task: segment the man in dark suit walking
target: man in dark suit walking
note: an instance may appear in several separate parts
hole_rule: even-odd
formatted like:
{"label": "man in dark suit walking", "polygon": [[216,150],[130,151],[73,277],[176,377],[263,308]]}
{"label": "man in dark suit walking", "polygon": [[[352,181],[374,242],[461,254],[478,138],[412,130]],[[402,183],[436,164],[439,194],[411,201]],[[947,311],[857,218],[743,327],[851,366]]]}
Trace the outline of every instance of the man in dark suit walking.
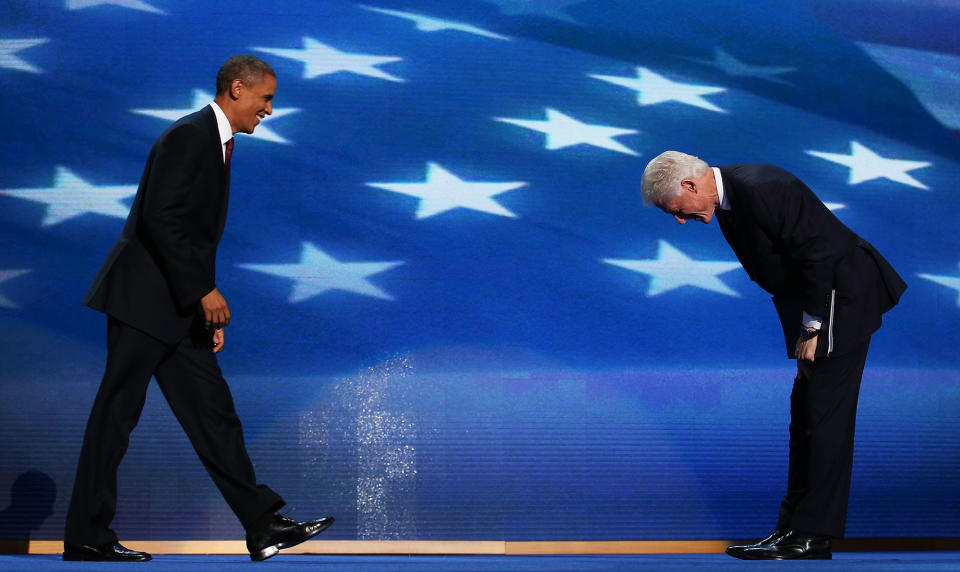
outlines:
{"label": "man in dark suit walking", "polygon": [[772,295],[784,333],[788,357],[797,359],[797,372],[791,396],[788,486],[774,533],[755,544],[729,547],[726,553],[744,559],[832,558],[831,539],[844,536],[852,467],[856,410],[861,380],[871,335],[880,327],[882,314],[894,307],[907,285],[874,247],[848,229],[797,177],[773,165],[736,165],[714,168],[696,157],[668,150],[649,162],[642,177],[643,200],[672,215],[680,225],[694,219],[708,224],[716,214],[723,234],[751,279]]}
{"label": "man in dark suit walking", "polygon": [[224,330],[231,318],[228,304],[218,289],[215,277],[216,250],[225,225],[234,133],[252,133],[260,121],[271,112],[277,77],[269,65],[252,55],[230,57],[217,74],[217,94],[212,104],[175,122],[157,139],[148,157],[134,202],[120,237],[108,255],[83,302],[107,315],[107,365],[86,429],[66,523],[63,560],[144,561],[151,555],[123,548],[109,526],[116,512],[117,471],[142,410],[150,378],[155,377],[169,404],[218,489],[246,530],[247,546],[253,561],[266,559],[321,532],[334,521],[329,517],[301,524],[274,513],[286,503],[266,485],[257,484],[253,466],[245,448],[241,425],[215,355],[224,348]]}

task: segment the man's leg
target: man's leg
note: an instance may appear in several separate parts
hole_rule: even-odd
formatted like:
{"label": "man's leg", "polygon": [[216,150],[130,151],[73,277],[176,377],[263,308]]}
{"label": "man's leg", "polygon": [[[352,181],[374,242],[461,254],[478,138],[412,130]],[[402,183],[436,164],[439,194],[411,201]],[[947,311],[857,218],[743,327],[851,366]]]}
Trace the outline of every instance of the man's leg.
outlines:
{"label": "man's leg", "polygon": [[806,493],[807,483],[808,442],[806,434],[807,426],[806,408],[807,404],[807,380],[801,375],[798,368],[798,373],[795,378],[790,400],[789,451],[789,460],[787,492],[781,503],[776,526],[773,532],[766,537],[752,544],[727,546],[726,553],[737,558],[746,558],[750,552],[775,542],[791,530],[791,520],[797,506]]}
{"label": "man's leg", "polygon": [[806,533],[835,538],[844,537],[847,508],[852,471],[856,414],[861,380],[870,340],[847,354],[820,359],[812,364],[807,381],[807,440],[808,452],[806,493],[797,505],[791,520],[791,529]]}
{"label": "man's leg", "polygon": [[144,405],[147,388],[154,369],[170,348],[153,337],[108,316],[107,346],[108,350],[106,369],[91,411],[85,433],[66,521],[65,542],[70,544],[95,546],[116,542],[118,538],[109,526],[115,514],[117,498],[117,471],[129,444],[129,436],[138,421]]}
{"label": "man's leg", "polygon": [[793,386],[790,402],[789,449],[789,458],[787,492],[781,504],[776,529],[781,530],[789,530],[791,526],[791,520],[797,506],[806,494],[807,488],[807,468],[809,452],[807,433],[807,379],[798,373]]}
{"label": "man's leg", "polygon": [[253,465],[245,447],[241,423],[236,413],[230,390],[222,374],[208,339],[186,338],[158,368],[155,375],[162,390],[175,415],[189,438],[196,452],[219,490],[244,527],[249,528],[262,516],[275,512],[285,503],[279,495],[264,485],[257,484]]}

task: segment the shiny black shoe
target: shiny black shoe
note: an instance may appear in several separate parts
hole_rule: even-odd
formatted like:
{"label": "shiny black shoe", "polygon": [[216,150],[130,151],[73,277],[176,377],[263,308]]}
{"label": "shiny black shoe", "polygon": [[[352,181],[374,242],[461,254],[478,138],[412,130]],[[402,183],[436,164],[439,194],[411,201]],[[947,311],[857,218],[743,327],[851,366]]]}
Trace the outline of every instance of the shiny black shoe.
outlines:
{"label": "shiny black shoe", "polygon": [[771,543],[754,548],[744,550],[738,558],[750,560],[783,560],[806,559],[832,559],[832,548],[831,541],[828,537],[803,533],[795,531],[791,531]]}
{"label": "shiny black shoe", "polygon": [[84,545],[77,545],[65,543],[62,557],[63,561],[92,561],[143,562],[152,560],[151,555],[145,552],[134,551],[126,548],[116,542],[96,546]]}
{"label": "shiny black shoe", "polygon": [[326,517],[318,520],[301,523],[296,522],[284,516],[274,514],[263,523],[257,525],[247,532],[246,539],[247,548],[253,561],[261,561],[276,555],[280,549],[288,548],[299,544],[315,536],[330,526],[334,521],[334,517]]}
{"label": "shiny black shoe", "polygon": [[735,545],[727,547],[726,552],[728,555],[743,559],[742,553],[746,550],[759,548],[764,545],[770,544],[775,542],[780,538],[788,533],[788,529],[776,528],[771,534],[755,543],[747,545]]}

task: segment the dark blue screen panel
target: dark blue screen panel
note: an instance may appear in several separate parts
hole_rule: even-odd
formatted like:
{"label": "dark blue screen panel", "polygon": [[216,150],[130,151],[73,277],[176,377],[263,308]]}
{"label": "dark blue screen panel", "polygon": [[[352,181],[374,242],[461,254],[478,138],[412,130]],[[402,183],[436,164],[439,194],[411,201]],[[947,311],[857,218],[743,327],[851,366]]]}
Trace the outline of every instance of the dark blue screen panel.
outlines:
{"label": "dark blue screen panel", "polygon": [[[639,177],[647,161],[669,147],[697,154],[712,164],[769,161],[800,176],[847,224],[879,248],[911,286],[873,341],[863,384],[848,528],[849,536],[955,536],[960,529],[960,359],[953,347],[960,310],[960,240],[951,222],[957,210],[960,51],[954,38],[960,10],[940,2],[791,1],[727,2],[544,1],[218,2],[151,0],[8,2],[0,11],[0,158],[0,483],[1,535],[59,538],[83,429],[103,369],[105,319],[79,302],[123,223],[151,143],[172,120],[210,102],[218,66],[233,53],[253,53],[269,61],[279,75],[274,111],[251,136],[238,136],[232,163],[230,214],[219,254],[218,281],[234,315],[220,363],[233,390],[258,475],[297,508],[293,516],[336,515],[328,539],[648,539],[745,537],[769,533],[786,483],[786,444],[793,363],[785,359],[779,325],[769,297],[746,277],[715,225],[679,225],[639,201]],[[210,481],[155,387],[121,470],[117,531],[125,538],[238,538],[243,533]],[[33,519],[9,518],[24,502]]]}

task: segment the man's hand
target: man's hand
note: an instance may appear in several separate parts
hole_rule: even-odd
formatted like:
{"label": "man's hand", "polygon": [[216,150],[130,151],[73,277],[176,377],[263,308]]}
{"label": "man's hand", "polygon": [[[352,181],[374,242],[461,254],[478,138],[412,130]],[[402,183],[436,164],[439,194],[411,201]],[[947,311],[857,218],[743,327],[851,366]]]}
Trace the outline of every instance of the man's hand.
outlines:
{"label": "man's hand", "polygon": [[219,329],[214,330],[212,339],[213,343],[213,347],[212,349],[213,353],[218,353],[223,350],[225,339],[225,331],[221,328],[217,328]]}
{"label": "man's hand", "polygon": [[201,298],[200,303],[207,329],[219,329],[228,325],[231,317],[229,309],[226,301],[215,287],[211,292]]}
{"label": "man's hand", "polygon": [[796,343],[795,357],[800,361],[804,361],[814,362],[819,336],[816,336],[804,341],[800,336]]}

